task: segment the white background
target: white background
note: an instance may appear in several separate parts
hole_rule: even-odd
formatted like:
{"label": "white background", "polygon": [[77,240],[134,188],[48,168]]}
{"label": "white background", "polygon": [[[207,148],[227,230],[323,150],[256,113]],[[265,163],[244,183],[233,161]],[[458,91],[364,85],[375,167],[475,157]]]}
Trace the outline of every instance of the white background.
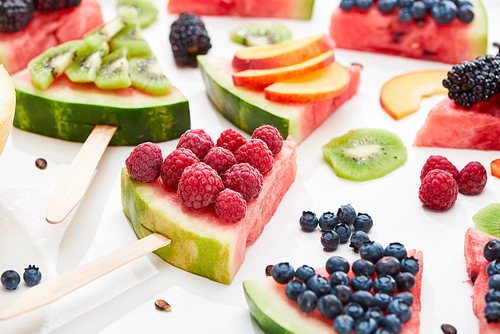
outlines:
{"label": "white background", "polygon": [[[441,333],[440,324],[451,323],[461,333],[478,334],[478,323],[471,309],[471,288],[467,283],[463,253],[464,232],[472,225],[471,217],[481,208],[493,202],[500,202],[500,180],[489,176],[486,189],[478,196],[459,195],[455,206],[442,214],[424,209],[418,199],[420,168],[430,154],[444,155],[460,169],[471,160],[478,160],[489,170],[490,161],[500,157],[500,152],[413,147],[412,143],[430,108],[443,97],[437,96],[424,100],[418,112],[398,121],[392,120],[379,105],[379,92],[384,82],[397,75],[410,71],[432,69],[449,69],[450,65],[365,53],[337,50],[336,59],[345,64],[354,62],[363,64],[362,81],[358,94],[330,117],[298,148],[298,173],[294,183],[261,237],[247,249],[246,259],[231,285],[222,285],[177,269],[150,254],[50,305],[10,320],[0,322],[0,333],[151,333],[155,331],[163,333],[262,333],[249,314],[242,288],[242,281],[263,276],[266,265],[288,260],[296,267],[305,264],[320,268],[331,255],[341,255],[353,261],[358,257],[344,244],[334,253],[324,253],[319,241],[320,233],[305,233],[300,230],[298,220],[303,210],[313,210],[319,215],[325,211],[336,211],[340,205],[350,203],[357,211],[369,213],[376,221],[369,237],[385,245],[394,241],[402,242],[409,248],[418,248],[424,252],[424,271],[422,293],[421,333]],[[45,223],[45,213],[51,190],[79,150],[81,144],[58,140],[13,129],[0,162],[0,272],[11,268],[20,272],[31,263],[39,266],[46,280],[134,241],[136,237],[121,210],[119,172],[132,147],[110,147],[106,150],[84,199],[68,219],[58,226]],[[363,127],[382,128],[398,133],[408,149],[408,161],[404,166],[382,178],[365,182],[355,182],[338,178],[323,160],[320,146],[352,129]],[[172,82],[186,95],[190,104],[192,128],[204,128],[215,140],[223,129],[233,126],[216,111],[207,98],[199,70],[175,67],[168,40],[170,26],[175,17],[167,14],[165,1],[155,1],[160,11],[158,20],[143,32]],[[228,30],[252,19],[204,17],[213,45],[209,54],[230,59],[239,47],[228,40]],[[275,20],[285,23],[297,38],[328,31],[330,16],[339,1],[316,0],[312,21]],[[489,44],[500,39],[499,26],[500,6],[497,0],[483,0],[489,16]],[[28,289],[22,282],[16,291],[0,290],[0,306]],[[160,297],[173,305],[170,313],[155,311],[153,302]],[[105,21],[115,17],[115,1],[102,1]],[[175,148],[177,140],[159,144],[165,155]],[[37,169],[34,162],[40,156],[49,162],[46,170]],[[488,53],[497,53],[491,46]]]}

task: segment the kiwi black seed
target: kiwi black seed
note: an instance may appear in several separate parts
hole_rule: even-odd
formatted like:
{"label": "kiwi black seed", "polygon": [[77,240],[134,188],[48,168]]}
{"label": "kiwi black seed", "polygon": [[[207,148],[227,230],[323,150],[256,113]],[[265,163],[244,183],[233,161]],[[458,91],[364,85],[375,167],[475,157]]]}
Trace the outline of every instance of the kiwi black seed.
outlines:
{"label": "kiwi black seed", "polygon": [[159,63],[154,57],[150,56],[151,57],[146,57],[130,58],[130,75],[133,87],[153,95],[163,95],[169,93],[172,89],[171,83],[165,75]]}
{"label": "kiwi black seed", "polygon": [[129,63],[127,59],[127,48],[119,48],[103,58],[102,64],[98,72],[95,80],[95,84],[98,88],[105,89],[114,89],[125,88],[131,86],[131,81],[129,73]]}
{"label": "kiwi black seed", "polygon": [[134,8],[138,11],[138,15],[137,19],[139,23],[141,28],[145,28],[155,21],[158,13],[158,10],[151,0],[117,0],[117,7],[118,13],[122,13],[130,8]]}
{"label": "kiwi black seed", "polygon": [[144,56],[151,55],[152,52],[147,42],[142,35],[140,27],[135,24],[127,24],[124,28],[117,33],[111,40],[111,50],[115,50],[121,48],[127,48],[129,57],[140,56]]}
{"label": "kiwi black seed", "polygon": [[69,79],[73,82],[86,83],[90,82],[94,82],[102,63],[103,57],[109,53],[109,47],[107,41],[103,41],[98,47],[92,48],[90,47],[80,54],[78,56],[72,64],[66,69],[65,73]]}
{"label": "kiwi black seed", "polygon": [[334,138],[322,148],[325,161],[331,165],[337,176],[348,179],[362,181],[378,178],[383,176],[404,164],[407,159],[407,152],[406,148],[399,137],[395,134],[387,130],[366,128],[362,129],[352,130],[342,136]]}
{"label": "kiwi black seed", "polygon": [[480,209],[477,213],[473,215],[472,219],[474,223],[476,229],[489,234],[498,238],[500,238],[500,203],[492,203],[483,208]]}
{"label": "kiwi black seed", "polygon": [[233,29],[230,33],[230,39],[234,42],[248,46],[256,46],[272,44],[282,42],[291,39],[292,35],[289,29],[284,25],[280,23],[249,23]]}

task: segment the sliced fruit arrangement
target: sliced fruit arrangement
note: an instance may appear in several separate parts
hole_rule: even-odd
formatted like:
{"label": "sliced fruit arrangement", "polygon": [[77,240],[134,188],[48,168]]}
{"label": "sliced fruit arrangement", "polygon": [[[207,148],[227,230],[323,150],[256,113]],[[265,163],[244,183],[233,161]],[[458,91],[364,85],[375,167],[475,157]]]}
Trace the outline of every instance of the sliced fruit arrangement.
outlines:
{"label": "sliced fruit arrangement", "polygon": [[386,53],[400,56],[452,63],[459,63],[463,61],[469,61],[481,55],[485,55],[487,47],[487,24],[486,13],[482,4],[481,0],[461,1],[444,0],[440,1],[417,0],[413,1],[377,0],[356,1],[352,0],[342,0],[339,6],[331,16],[330,34],[339,48],[350,49],[362,51]]}
{"label": "sliced fruit arrangement", "polygon": [[231,129],[222,132],[215,145],[210,136],[201,129],[190,130],[182,135],[176,149],[163,159],[159,147],[151,143],[142,143],[132,151],[121,174],[122,206],[138,237],[142,238],[156,231],[173,240],[170,246],[159,249],[156,253],[167,262],[177,267],[218,282],[229,284],[244,260],[246,244],[254,242],[258,238],[278,207],[283,197],[294,181],[297,168],[295,142],[290,136],[284,141],[276,128],[265,125],[255,130],[251,140],[247,141],[240,133]]}
{"label": "sliced fruit arrangement", "polygon": [[0,154],[2,153],[10,133],[12,126],[14,116],[16,101],[16,96],[14,86],[11,78],[5,68],[0,64],[0,102],[1,100],[0,109]]}
{"label": "sliced fruit arrangement", "polygon": [[[17,0],[0,2],[0,12],[1,22],[5,22],[6,26],[1,28],[0,39],[0,61],[9,73],[13,74],[25,68],[30,60],[49,48],[71,40],[79,39],[86,33],[103,23],[100,2],[95,0],[69,1],[45,1]],[[9,18],[9,14],[15,17]],[[18,20],[22,21],[20,25]],[[64,7],[75,6],[70,8]]]}
{"label": "sliced fruit arrangement", "polygon": [[259,46],[277,43],[292,39],[292,33],[284,24],[272,22],[251,22],[238,27],[237,27],[230,31],[229,37],[231,41],[247,46]]}

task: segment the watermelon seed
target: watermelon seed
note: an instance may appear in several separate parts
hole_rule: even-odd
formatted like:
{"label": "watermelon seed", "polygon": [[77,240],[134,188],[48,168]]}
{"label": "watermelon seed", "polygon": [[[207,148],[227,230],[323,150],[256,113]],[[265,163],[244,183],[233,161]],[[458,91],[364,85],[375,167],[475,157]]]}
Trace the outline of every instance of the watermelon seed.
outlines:
{"label": "watermelon seed", "polygon": [[441,328],[444,334],[456,334],[457,332],[457,330],[451,325],[447,324],[443,324],[442,326],[441,324]]}
{"label": "watermelon seed", "polygon": [[156,309],[167,312],[171,311],[171,307],[166,301],[159,299],[161,300],[156,300],[155,305]]}
{"label": "watermelon seed", "polygon": [[396,32],[393,34],[393,38],[392,42],[395,43],[399,43],[400,41],[399,39],[406,33],[402,32]]}
{"label": "watermelon seed", "polygon": [[47,161],[46,160],[42,158],[38,158],[35,162],[36,167],[42,170],[45,169],[46,169],[47,165]]}

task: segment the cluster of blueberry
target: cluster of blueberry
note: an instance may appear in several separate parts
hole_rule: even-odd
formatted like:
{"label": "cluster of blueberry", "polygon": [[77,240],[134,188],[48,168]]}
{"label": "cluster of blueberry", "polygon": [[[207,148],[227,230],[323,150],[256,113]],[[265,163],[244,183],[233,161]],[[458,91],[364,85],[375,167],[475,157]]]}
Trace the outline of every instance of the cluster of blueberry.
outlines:
{"label": "cluster of blueberry", "polygon": [[488,242],[485,246],[483,252],[486,259],[490,262],[487,267],[487,274],[489,277],[488,284],[489,290],[485,296],[486,305],[484,313],[488,323],[494,322],[497,323],[500,321],[500,240],[495,239]]}
{"label": "cluster of blueberry", "polygon": [[[383,14],[388,14],[398,9],[399,20],[403,23],[408,23],[414,20],[420,21],[423,20],[426,14],[430,13],[435,22],[442,25],[450,24],[457,17],[462,23],[470,23],[474,17],[474,10],[471,2],[464,0],[378,0],[377,7]],[[346,11],[350,11],[356,8],[362,11],[365,11],[371,8],[377,0],[341,0],[340,4],[340,8]]]}
{"label": "cluster of blueberry", "polygon": [[366,233],[370,231],[373,226],[373,219],[367,213],[357,213],[350,204],[340,206],[336,215],[331,212],[324,212],[318,220],[316,214],[310,211],[304,211],[299,220],[300,227],[307,232],[314,231],[319,224],[322,233],[320,241],[326,251],[333,251],[337,249],[340,243],[346,243],[351,239],[350,247],[353,247],[356,253],[364,242],[368,242],[369,238]]}
{"label": "cluster of blueberry", "polygon": [[[344,257],[334,256],[328,259],[325,268],[330,277],[326,278],[317,274],[311,266],[303,265],[296,270],[287,262],[278,263],[273,267],[271,273],[275,281],[280,284],[286,284],[285,293],[288,298],[296,302],[301,311],[308,313],[316,309],[326,318],[334,319],[333,326],[337,333],[351,333],[354,329],[357,334],[396,334],[402,332],[402,325],[411,319],[414,299],[411,291],[416,282],[415,276],[420,270],[419,262],[413,257],[408,257],[405,247],[400,243],[391,243],[384,249],[379,243],[372,242],[362,245],[360,251],[361,258],[353,262],[352,267]],[[349,279],[350,269],[354,275]]]}
{"label": "cluster of blueberry", "polygon": [[[2,274],[0,279],[2,284],[5,288],[9,290],[13,290],[17,288],[17,287],[20,282],[20,275],[14,270],[8,270]],[[39,268],[33,265],[29,265],[28,268],[24,269],[23,279],[28,286],[33,286],[37,284],[41,281],[42,276]]]}

